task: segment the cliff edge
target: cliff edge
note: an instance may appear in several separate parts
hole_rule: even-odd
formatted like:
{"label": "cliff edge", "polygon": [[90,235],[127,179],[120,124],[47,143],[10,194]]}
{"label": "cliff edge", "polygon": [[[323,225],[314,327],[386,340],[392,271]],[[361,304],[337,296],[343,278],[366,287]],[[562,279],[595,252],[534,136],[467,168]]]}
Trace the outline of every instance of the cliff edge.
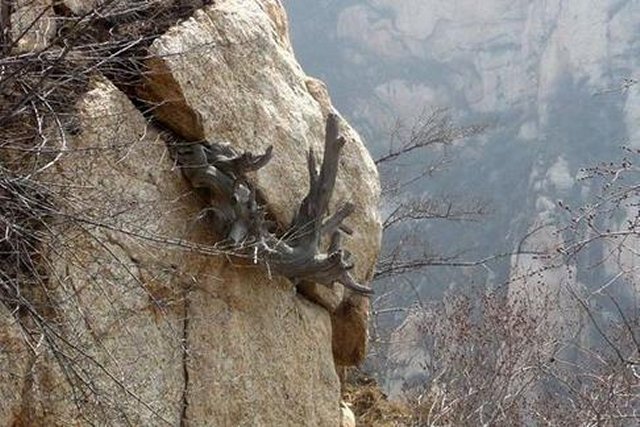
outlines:
{"label": "cliff edge", "polygon": [[[262,268],[244,265],[217,247],[206,206],[177,169],[166,147],[174,140],[224,142],[241,151],[261,152],[273,145],[273,157],[268,165],[249,177],[277,224],[290,221],[308,189],[307,152],[323,153],[325,117],[335,111],[323,83],[307,76],[293,57],[283,6],[276,0],[225,0],[191,5],[190,11],[158,34],[146,34],[142,24],[127,32],[129,43],[101,54],[134,64],[125,77],[78,48],[64,48],[70,23],[94,22],[77,40],[93,30],[118,37],[150,5],[131,2],[37,2],[43,13],[27,18],[18,6],[4,14],[14,23],[3,62],[31,56],[57,55],[80,71],[70,79],[85,79],[75,96],[53,101],[39,93],[22,103],[18,88],[40,87],[8,84],[0,99],[7,107],[0,119],[8,135],[25,127],[37,130],[29,140],[6,139],[0,149],[1,172],[0,195],[6,209],[32,193],[28,184],[43,190],[45,201],[29,207],[47,205],[32,233],[28,265],[2,271],[0,302],[0,425],[39,425],[340,425],[340,385],[335,366],[358,364],[366,354],[368,299],[335,284],[330,288],[310,283],[300,288]],[[357,133],[342,119],[341,130],[346,139],[330,209],[347,200],[356,206],[346,223],[352,233],[344,245],[355,257],[354,277],[363,284],[371,278],[380,243],[381,228],[378,213],[379,184],[376,169]],[[17,229],[7,222],[2,250],[17,258]],[[5,147],[29,146],[20,157]],[[25,25],[24,19],[35,19],[39,25]],[[45,74],[43,87],[56,77]]]}

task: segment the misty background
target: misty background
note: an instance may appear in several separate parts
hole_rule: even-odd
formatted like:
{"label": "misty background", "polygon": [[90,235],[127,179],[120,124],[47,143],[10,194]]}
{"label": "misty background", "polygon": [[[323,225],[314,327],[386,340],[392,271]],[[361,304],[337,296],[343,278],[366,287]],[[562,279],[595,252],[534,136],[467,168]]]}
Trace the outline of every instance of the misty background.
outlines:
{"label": "misty background", "polygon": [[[523,248],[548,249],[561,242],[568,215],[561,205],[580,206],[595,197],[599,190],[592,180],[582,180],[583,168],[622,157],[624,146],[640,149],[640,88],[635,84],[640,56],[640,7],[632,0],[585,1],[581,0],[536,1],[524,0],[285,0],[289,16],[294,51],[307,73],[325,81],[337,108],[360,131],[375,159],[388,150],[390,135],[397,120],[409,123],[432,108],[446,108],[457,124],[489,124],[487,131],[454,145],[447,154],[447,168],[411,187],[411,192],[428,197],[448,196],[485,203],[486,211],[479,221],[431,221],[421,224],[418,232],[427,237],[431,251],[470,261]],[[401,290],[380,304],[386,307],[406,307],[417,302],[426,305],[449,292],[465,292],[471,286],[491,288],[505,286],[507,295],[532,288],[513,282],[514,270],[537,264],[534,258],[506,256],[470,268],[429,268],[398,283],[375,284],[378,294],[387,292],[391,286]],[[544,277],[546,289],[568,285],[575,289],[596,289],[616,272],[605,263],[595,266],[589,264],[551,271]],[[382,374],[384,385],[392,391],[412,374],[407,366]],[[443,153],[424,152],[394,170],[399,175],[408,173],[414,165],[427,163]],[[621,280],[616,285],[617,296],[634,302],[638,293],[633,283]],[[388,313],[383,323],[392,331],[406,322],[406,310]],[[586,254],[595,261],[601,257],[602,247]],[[559,317],[570,316],[557,299]],[[540,228],[525,241],[524,236]]]}

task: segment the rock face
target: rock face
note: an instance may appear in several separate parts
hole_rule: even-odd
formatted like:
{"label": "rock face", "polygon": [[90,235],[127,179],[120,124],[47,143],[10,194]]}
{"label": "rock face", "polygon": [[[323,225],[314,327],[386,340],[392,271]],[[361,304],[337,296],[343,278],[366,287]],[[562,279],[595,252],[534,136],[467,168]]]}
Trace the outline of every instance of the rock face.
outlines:
{"label": "rock face", "polygon": [[9,420],[14,419],[15,415],[21,413],[22,399],[22,392],[24,389],[26,375],[29,368],[28,363],[27,345],[24,341],[21,330],[16,320],[4,305],[0,305],[0,397],[3,403],[0,407],[0,421],[4,425],[10,425]]}
{"label": "rock face", "polygon": [[[10,40],[14,46],[15,51],[23,53],[42,50],[56,34],[56,24],[51,1],[45,0],[20,0],[13,3],[9,21]],[[2,7],[9,7],[8,3]]]}
{"label": "rock face", "polygon": [[[166,156],[165,143],[123,94],[108,82],[100,81],[81,101],[82,132],[73,141],[74,152],[61,161],[55,176],[57,183],[82,187],[74,192],[74,199],[86,207],[81,215],[86,226],[66,228],[60,241],[50,245],[58,250],[51,258],[56,279],[49,292],[59,322],[65,329],[64,341],[72,348],[44,348],[27,360],[35,367],[35,373],[22,379],[27,392],[23,395],[21,416],[31,425],[68,425],[69,419],[98,424],[124,418],[137,425],[178,424],[182,417],[194,425],[231,425],[237,422],[253,425],[282,425],[312,423],[336,425],[339,418],[339,385],[331,352],[331,321],[327,311],[295,294],[291,284],[283,280],[269,280],[263,272],[237,268],[220,258],[198,254],[184,246],[186,241],[205,244],[210,236],[207,224],[197,220],[200,205]],[[71,354],[59,364],[92,381],[90,386],[71,381],[70,387],[56,361],[64,351]],[[67,399],[76,389],[89,396],[80,403]],[[102,156],[86,156],[84,150],[102,150]]]}
{"label": "rock face", "polygon": [[[289,224],[308,188],[306,157],[310,148],[321,155],[323,149],[325,116],[333,109],[326,90],[321,83],[305,75],[293,56],[284,12],[278,2],[234,0],[221,2],[198,11],[194,17],[173,28],[153,43],[151,50],[155,57],[149,63],[148,81],[141,94],[148,100],[159,104],[153,113],[164,123],[185,138],[194,140],[227,141],[239,149],[260,153],[271,145],[275,148],[272,160],[253,177],[253,182],[263,195],[272,213],[280,224]],[[355,278],[362,282],[370,281],[380,245],[380,221],[376,205],[380,191],[375,167],[357,133],[344,121],[341,131],[349,141],[343,149],[336,187],[331,206],[335,207],[340,201],[350,201],[356,205],[356,211],[345,223],[355,232],[346,242],[346,248],[356,255]],[[359,363],[365,353],[368,300],[356,295],[342,296],[342,289],[335,289],[333,296],[323,288],[306,289],[312,298],[331,310],[336,309],[333,321],[337,336],[349,336],[334,345],[337,362],[348,365]],[[338,310],[342,300],[345,304]]]}
{"label": "rock face", "polygon": [[[36,327],[32,320],[0,307],[0,419],[2,425],[291,425],[335,426],[341,424],[340,387],[335,365],[358,363],[364,357],[369,300],[342,290],[308,289],[324,306],[316,304],[296,291],[292,283],[260,269],[234,265],[232,258],[211,248],[216,239],[204,217],[202,201],[173,166],[166,147],[167,134],[152,126],[125,94],[104,77],[98,76],[77,102],[78,124],[66,138],[66,149],[59,161],[46,172],[62,215],[53,225],[47,246],[46,286],[30,297],[35,304],[45,308],[42,320],[51,327]],[[154,43],[148,84],[142,91],[148,99],[163,102],[154,113],[176,133],[187,139],[225,140],[241,149],[259,152],[269,145],[274,145],[273,161],[253,178],[275,218],[285,224],[307,190],[306,155],[309,148],[321,152],[325,117],[332,108],[324,86],[305,75],[295,61],[288,40],[286,18],[280,4],[271,0],[219,1],[169,31]],[[380,227],[377,210],[379,188],[376,170],[356,132],[343,122],[343,132],[347,137],[332,206],[345,199],[356,204],[356,212],[346,223],[355,232],[346,246],[357,257],[355,275],[362,283],[370,279],[379,247]]]}

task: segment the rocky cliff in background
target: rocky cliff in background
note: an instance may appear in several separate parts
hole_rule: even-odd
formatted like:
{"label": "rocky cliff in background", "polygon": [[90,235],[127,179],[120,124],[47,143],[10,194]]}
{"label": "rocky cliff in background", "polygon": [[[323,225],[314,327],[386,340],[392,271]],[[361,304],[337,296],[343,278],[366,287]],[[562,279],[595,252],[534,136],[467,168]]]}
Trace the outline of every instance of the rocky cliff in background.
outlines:
{"label": "rocky cliff in background", "polygon": [[[422,229],[444,253],[451,253],[451,242],[474,259],[493,253],[554,248],[563,243],[562,229],[569,216],[557,203],[558,199],[574,206],[583,204],[600,191],[591,181],[581,179],[580,168],[622,156],[620,145],[639,146],[640,90],[637,83],[640,53],[637,25],[640,13],[637,1],[613,0],[594,3],[577,0],[540,1],[514,0],[469,1],[413,0],[359,0],[344,2],[293,0],[285,3],[293,19],[292,39],[303,64],[330,84],[338,107],[366,133],[373,152],[385,150],[390,126],[397,117],[410,120],[424,107],[449,107],[461,122],[491,122],[492,129],[459,149],[448,174],[432,178],[429,184],[414,190],[428,197],[442,192],[490,199],[492,212],[480,227],[439,224]],[[567,285],[575,289],[596,288],[616,275],[616,268],[593,269],[569,266],[545,272],[541,279],[545,289],[514,280],[508,292],[512,300],[531,299],[535,311],[552,298],[554,317],[568,316],[576,311],[566,304],[567,299],[551,297],[565,293]],[[459,274],[436,271],[414,278],[422,298],[440,298],[444,291],[460,283],[462,293],[470,280],[491,287],[540,268],[541,261],[525,255]],[[624,300],[635,300],[633,285],[619,280],[612,290]],[[554,324],[575,324],[575,319],[553,319]],[[590,264],[609,249],[594,250]],[[408,303],[400,294],[390,307]],[[521,245],[523,236],[541,229]]]}
{"label": "rocky cliff in background", "polygon": [[[53,162],[29,177],[52,189],[51,202],[56,208],[42,242],[39,271],[45,279],[33,290],[16,281],[20,296],[0,303],[0,422],[4,425],[339,425],[340,385],[335,366],[361,363],[366,349],[369,300],[335,285],[332,289],[316,286],[298,294],[290,282],[261,269],[235,265],[232,254],[226,255],[210,247],[215,241],[204,205],[173,165],[166,146],[167,139],[224,141],[239,149],[259,152],[273,144],[273,160],[252,178],[278,223],[288,223],[308,188],[306,152],[321,153],[326,115],[334,109],[322,83],[307,76],[296,62],[289,41],[286,15],[278,0],[224,0],[200,8],[156,38],[148,49],[143,79],[132,88],[110,78],[109,71],[93,73],[87,85],[73,102],[71,125],[55,127],[55,119],[45,142],[59,147]],[[353,201],[357,211],[346,221],[353,234],[344,244],[356,257],[355,277],[362,282],[370,280],[379,248],[380,226],[377,210],[379,187],[377,172],[357,133],[343,120],[342,129],[348,140],[342,155],[332,207],[343,201]],[[55,32],[42,35],[42,26],[24,27],[25,13],[18,8],[12,11],[13,37],[21,27],[28,32],[18,48],[23,52],[56,47]],[[74,1],[63,8],[44,8],[47,28],[55,28],[62,12],[67,16],[93,13]],[[168,130],[161,130],[151,122],[152,115]],[[78,51],[71,60],[84,60]],[[20,309],[21,300],[31,308]]]}

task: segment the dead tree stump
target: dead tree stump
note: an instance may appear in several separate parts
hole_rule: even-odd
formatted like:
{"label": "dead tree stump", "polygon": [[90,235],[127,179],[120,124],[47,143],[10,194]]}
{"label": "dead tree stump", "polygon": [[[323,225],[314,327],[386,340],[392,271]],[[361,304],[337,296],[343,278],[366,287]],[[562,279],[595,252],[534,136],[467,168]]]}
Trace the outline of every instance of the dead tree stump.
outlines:
{"label": "dead tree stump", "polygon": [[[287,277],[297,285],[303,282],[314,282],[330,287],[335,281],[360,294],[369,295],[373,293],[371,289],[356,282],[350,273],[354,265],[352,255],[341,247],[342,236],[352,233],[342,222],[355,210],[351,203],[342,204],[332,216],[327,217],[329,202],[333,193],[337,175],[340,152],[346,140],[339,134],[339,123],[337,114],[331,114],[327,117],[324,156],[318,173],[315,154],[311,150],[308,155],[309,189],[289,227],[282,233],[273,232],[273,224],[266,219],[266,207],[258,203],[255,189],[245,177],[248,172],[255,171],[267,164],[272,154],[272,146],[263,154],[239,153],[227,145],[197,142],[193,143],[173,144],[172,153],[179,168],[193,187],[206,191],[210,210],[213,214],[215,231],[224,238],[218,245],[223,246],[237,256],[263,266],[270,272]],[[325,236],[329,237],[328,248],[321,247]]]}

